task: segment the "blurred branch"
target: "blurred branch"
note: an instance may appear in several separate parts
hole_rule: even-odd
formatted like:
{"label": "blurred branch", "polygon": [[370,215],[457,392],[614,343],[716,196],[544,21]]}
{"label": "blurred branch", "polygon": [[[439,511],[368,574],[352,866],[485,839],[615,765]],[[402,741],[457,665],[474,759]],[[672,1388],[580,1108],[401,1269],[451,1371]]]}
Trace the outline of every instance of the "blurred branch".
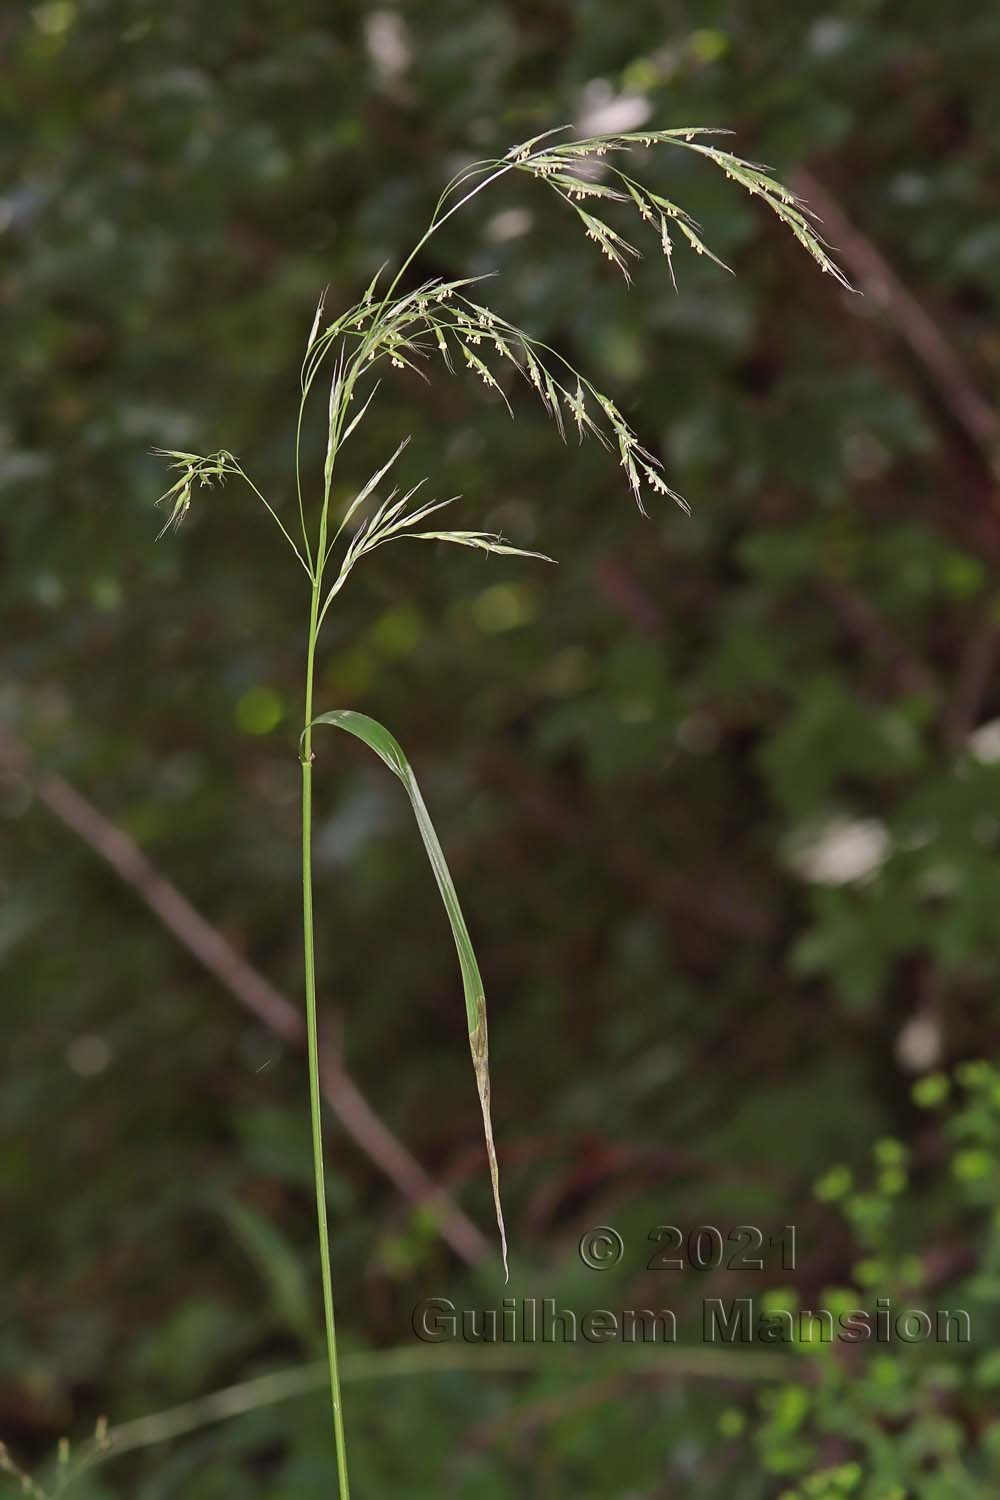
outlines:
{"label": "blurred branch", "polygon": [[823,231],[864,294],[872,299],[919,360],[957,422],[984,454],[991,472],[995,472],[1000,446],[1000,416],[983,394],[955,348],[914,294],[908,289],[879,248],[854,225],[830,190],[806,169],[796,172],[793,184],[821,219]]}
{"label": "blurred branch", "polygon": [[[109,1428],[106,1437],[85,1456],[76,1472],[133,1451],[168,1442],[223,1421],[322,1389],[326,1376],[325,1364],[316,1363],[271,1373],[214,1392],[181,1405]],[[352,1382],[454,1373],[483,1376],[513,1374],[562,1373],[577,1380],[582,1370],[595,1362],[593,1351],[557,1353],[552,1346],[539,1352],[536,1346],[488,1346],[474,1350],[460,1344],[446,1348],[401,1348],[345,1354],[342,1364],[342,1379]],[[786,1354],[742,1353],[714,1348],[658,1345],[635,1347],[623,1358],[606,1351],[598,1358],[608,1371],[605,1380],[690,1378],[728,1381],[787,1380],[790,1370],[802,1362]]]}
{"label": "blurred branch", "polygon": [[[239,954],[171,882],[162,875],[131,838],[57,774],[36,770],[27,747],[0,727],[0,767],[28,776],[41,803],[109,866],[186,949],[223,986],[235,1000],[278,1037],[297,1048],[304,1044],[306,1027],[297,1007]],[[433,1179],[372,1108],[333,1050],[324,1048],[321,1069],[324,1097],[350,1137],[410,1203],[436,1212],[441,1236],[462,1260],[473,1266],[494,1253],[486,1237]]]}
{"label": "blurred branch", "polygon": [[935,685],[933,676],[918,656],[907,647],[866,597],[839,580],[826,580],[822,585],[824,593],[847,629],[873,657],[881,661],[892,670],[902,691],[914,695],[935,695]]}

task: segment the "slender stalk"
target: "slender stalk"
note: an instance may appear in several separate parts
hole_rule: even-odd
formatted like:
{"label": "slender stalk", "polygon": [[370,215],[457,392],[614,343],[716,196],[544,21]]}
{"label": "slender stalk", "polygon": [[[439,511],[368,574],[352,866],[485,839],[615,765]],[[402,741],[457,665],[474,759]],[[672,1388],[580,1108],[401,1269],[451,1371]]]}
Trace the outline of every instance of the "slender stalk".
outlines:
{"label": "slender stalk", "polygon": [[254,493],[261,501],[276,523],[309,577],[312,578],[312,570],[275,510],[271,504],[253,481],[238,463],[235,464],[236,471],[245,481]]}
{"label": "slender stalk", "polygon": [[438,218],[436,209],[434,219],[400,265],[393,278],[382,300],[382,309],[388,305],[396,288],[406,271],[429,240],[443,225],[449,219],[488,186],[514,169],[516,163],[512,161],[500,164],[497,170],[486,177]]}
{"label": "slender stalk", "polygon": [[313,717],[313,687],[321,579],[314,578],[311,598],[305,694],[305,727],[302,742],[302,857],[303,925],[307,1038],[311,1126],[318,1237],[321,1266],[329,1379],[336,1453],[339,1500],[348,1500],[349,1494],[346,1447],[339,1373],[326,1197],[322,1126],[322,1102],[319,1055],[312,877],[312,772],[311,725]]}

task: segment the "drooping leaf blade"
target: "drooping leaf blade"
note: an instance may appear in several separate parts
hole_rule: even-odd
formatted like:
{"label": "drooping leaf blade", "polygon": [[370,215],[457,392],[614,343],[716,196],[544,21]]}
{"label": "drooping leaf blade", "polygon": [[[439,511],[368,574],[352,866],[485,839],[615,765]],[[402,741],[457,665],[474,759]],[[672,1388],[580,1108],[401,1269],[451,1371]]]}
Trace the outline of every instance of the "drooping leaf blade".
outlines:
{"label": "drooping leaf blade", "polygon": [[395,737],[377,721],[364,714],[349,710],[335,710],[321,714],[311,722],[310,729],[324,724],[339,728],[357,737],[376,753],[402,783],[410,800],[421,836],[449,921],[458,957],[464,991],[470,1046],[481,1109],[494,1204],[506,1277],[508,1273],[507,1243],[499,1189],[499,1171],[492,1128],[486,1004],[482,978],[457,893],[440,843],[410,764]]}

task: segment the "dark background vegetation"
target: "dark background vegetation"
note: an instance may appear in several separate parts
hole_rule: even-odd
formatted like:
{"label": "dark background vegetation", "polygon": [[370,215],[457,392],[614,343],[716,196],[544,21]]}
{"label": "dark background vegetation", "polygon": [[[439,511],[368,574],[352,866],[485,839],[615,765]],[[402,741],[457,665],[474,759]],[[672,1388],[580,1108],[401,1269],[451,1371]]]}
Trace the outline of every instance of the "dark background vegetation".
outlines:
{"label": "dark background vegetation", "polygon": [[[862,298],[841,291],[737,188],[692,158],[656,156],[652,178],[693,212],[736,276],[677,252],[678,293],[651,255],[628,290],[545,194],[517,179],[436,238],[422,275],[502,270],[490,293],[501,310],[572,357],[624,408],[694,510],[636,513],[612,458],[559,440],[522,392],[513,428],[500,403],[468,380],[388,381],[342,481],[362,480],[409,431],[408,472],[464,494],[462,525],[488,525],[560,559],[557,569],[441,549],[391,548],[353,578],[329,620],[317,701],[369,711],[396,731],[415,764],[461,889],[491,997],[495,1119],[514,1262],[509,1293],[586,1307],[674,1306],[685,1343],[643,1364],[602,1348],[522,1352],[499,1374],[487,1349],[418,1344],[409,1311],[423,1295],[490,1307],[505,1293],[492,1250],[471,1267],[492,1218],[454,952],[400,788],[352,741],[317,743],[319,966],[327,1039],[386,1126],[452,1198],[450,1245],[409,1161],[390,1163],[368,1117],[350,1134],[330,1115],[328,1177],[357,1494],[432,1496],[984,1496],[996,1494],[994,1119],[992,1075],[968,1069],[959,1130],[916,1106],[945,1091],[936,1074],[995,1049],[999,930],[1000,717],[996,379],[1000,364],[999,15],[972,0],[784,4],[418,3],[372,7],[307,0],[42,0],[5,10],[1,221],[4,413],[0,425],[0,973],[2,977],[0,1435],[41,1478],[57,1443],[308,1362],[321,1353],[303,1059],[197,963],[130,887],[67,822],[66,783],[129,836],[239,953],[299,1005],[298,736],[306,599],[301,575],[236,484],[203,495],[181,532],[153,545],[163,473],[150,448],[232,449],[287,513],[298,364],[319,288],[341,306],[413,242],[454,168],[556,124],[723,124],[811,199]],[[79,1499],[330,1495],[335,1481],[320,1390],[119,1459],[76,1483]],[[696,1314],[703,1295],[796,1297],[812,1308],[838,1289],[977,1308],[973,1349],[703,1349]],[[659,1224],[798,1226],[797,1271],[646,1273],[649,1230]],[[622,1267],[602,1275],[579,1264],[578,1236],[606,1222],[625,1238]]]}

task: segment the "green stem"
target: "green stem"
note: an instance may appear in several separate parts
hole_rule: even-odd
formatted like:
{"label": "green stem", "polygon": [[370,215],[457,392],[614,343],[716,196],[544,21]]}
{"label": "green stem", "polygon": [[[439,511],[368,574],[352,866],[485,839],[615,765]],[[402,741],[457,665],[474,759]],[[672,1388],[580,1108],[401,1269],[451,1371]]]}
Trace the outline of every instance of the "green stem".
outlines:
{"label": "green stem", "polygon": [[325,1184],[319,1056],[312,879],[312,772],[311,725],[313,714],[313,686],[321,581],[314,578],[310,613],[305,702],[305,726],[301,754],[303,783],[302,804],[302,864],[305,982],[310,1108],[317,1220],[322,1277],[326,1339],[337,1467],[339,1500],[349,1500],[349,1483],[338,1362]]}

